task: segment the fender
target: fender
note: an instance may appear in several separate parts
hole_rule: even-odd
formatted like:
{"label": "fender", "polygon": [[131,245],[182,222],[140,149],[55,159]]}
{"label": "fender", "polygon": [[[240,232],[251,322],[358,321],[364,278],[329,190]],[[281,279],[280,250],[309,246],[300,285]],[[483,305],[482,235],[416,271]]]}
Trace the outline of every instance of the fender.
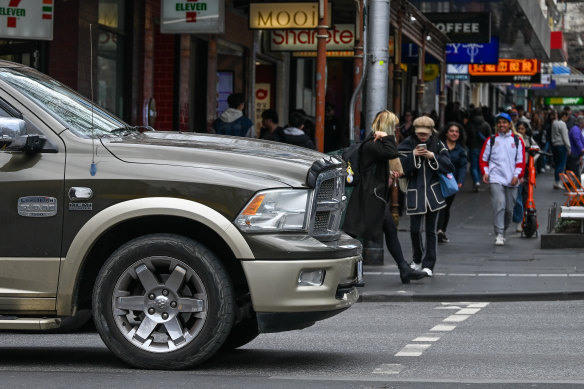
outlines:
{"label": "fender", "polygon": [[158,197],[150,197],[125,201],[114,205],[103,210],[91,218],[80,230],[75,237],[65,257],[61,262],[57,298],[57,315],[69,315],[73,313],[73,295],[80,270],[95,240],[112,227],[120,223],[137,217],[161,215],[188,218],[202,223],[216,232],[223,239],[233,252],[236,258],[255,259],[254,255],[241,233],[231,222],[218,212],[207,206],[196,202],[178,198]]}

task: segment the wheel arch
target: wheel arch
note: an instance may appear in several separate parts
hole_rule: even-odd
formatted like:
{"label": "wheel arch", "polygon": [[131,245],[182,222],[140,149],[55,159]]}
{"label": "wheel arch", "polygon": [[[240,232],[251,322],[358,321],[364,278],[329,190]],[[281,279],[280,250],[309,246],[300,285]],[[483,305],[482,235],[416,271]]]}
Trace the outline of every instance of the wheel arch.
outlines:
{"label": "wheel arch", "polygon": [[61,261],[57,301],[57,315],[64,316],[73,315],[78,308],[85,308],[91,305],[91,295],[95,279],[102,266],[112,253],[123,244],[139,236],[154,233],[173,233],[191,238],[200,242],[216,253],[230,275],[237,292],[245,294],[248,290],[247,281],[239,259],[254,259],[253,253],[237,228],[221,214],[206,205],[183,199],[157,197],[131,200],[116,204],[96,214],[79,230],[68,250],[65,259]]}

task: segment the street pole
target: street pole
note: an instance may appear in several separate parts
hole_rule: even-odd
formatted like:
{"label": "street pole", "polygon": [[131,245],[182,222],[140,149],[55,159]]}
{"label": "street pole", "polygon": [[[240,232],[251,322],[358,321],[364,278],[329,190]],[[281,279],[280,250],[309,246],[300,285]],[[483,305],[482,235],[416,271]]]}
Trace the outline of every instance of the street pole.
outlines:
{"label": "street pole", "polygon": [[[387,103],[389,76],[389,40],[390,18],[390,0],[369,0],[367,11],[368,20],[367,27],[368,34],[367,39],[367,55],[365,59],[367,63],[366,98],[366,131],[370,131],[375,115],[380,111],[387,109]],[[369,265],[384,265],[384,256],[383,241],[378,242],[370,241],[366,239],[363,243],[363,256],[364,264]]]}
{"label": "street pole", "polygon": [[366,61],[362,61],[366,54],[366,30],[364,16],[367,0],[355,0],[357,11],[355,30],[354,68],[354,74],[353,83],[354,89],[349,106],[349,126],[350,144],[358,140],[360,135],[361,121],[361,92],[364,79],[366,76]]}
{"label": "street pole", "polygon": [[326,82],[326,41],[328,37],[327,31],[329,26],[326,25],[327,16],[328,0],[319,0],[319,24],[317,27],[317,51],[316,74],[316,116],[315,131],[316,149],[322,153],[324,150],[324,124],[325,104]]}
{"label": "street pole", "polygon": [[368,62],[368,72],[366,86],[366,130],[370,129],[374,118],[377,113],[382,110],[387,109],[388,79],[389,43],[390,13],[390,0],[369,0],[368,13],[369,20],[368,25],[368,55],[366,59]]}

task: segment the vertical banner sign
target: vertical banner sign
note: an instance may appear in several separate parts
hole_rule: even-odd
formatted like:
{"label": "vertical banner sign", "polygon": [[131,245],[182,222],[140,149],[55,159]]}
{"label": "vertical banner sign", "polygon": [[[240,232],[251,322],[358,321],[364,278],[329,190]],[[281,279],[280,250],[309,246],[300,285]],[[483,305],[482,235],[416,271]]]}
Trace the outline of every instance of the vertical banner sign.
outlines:
{"label": "vertical banner sign", "polygon": [[262,118],[261,116],[262,112],[270,108],[271,104],[270,85],[269,83],[256,83],[255,86],[255,119],[256,134],[259,134],[262,124]]}
{"label": "vertical banner sign", "polygon": [[223,33],[225,12],[224,0],[161,0],[161,5],[162,9],[161,16],[161,33],[185,34],[192,33]]}
{"label": "vertical banner sign", "polygon": [[5,39],[22,39],[49,40],[53,40],[53,24],[54,0],[0,0],[0,38]]}

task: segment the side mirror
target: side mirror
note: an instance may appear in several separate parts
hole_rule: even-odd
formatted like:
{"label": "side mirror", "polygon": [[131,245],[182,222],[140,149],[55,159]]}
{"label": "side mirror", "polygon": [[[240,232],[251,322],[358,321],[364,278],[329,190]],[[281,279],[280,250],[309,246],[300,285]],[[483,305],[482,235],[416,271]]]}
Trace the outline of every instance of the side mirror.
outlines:
{"label": "side mirror", "polygon": [[12,144],[14,140],[18,137],[26,135],[26,128],[25,121],[21,119],[14,118],[0,117],[0,148],[3,148],[8,145]]}
{"label": "side mirror", "polygon": [[20,151],[25,152],[29,154],[33,154],[42,151],[46,141],[46,138],[43,136],[34,134],[36,135],[28,135],[20,136],[14,139],[11,144],[6,147],[6,150],[13,151]]}

